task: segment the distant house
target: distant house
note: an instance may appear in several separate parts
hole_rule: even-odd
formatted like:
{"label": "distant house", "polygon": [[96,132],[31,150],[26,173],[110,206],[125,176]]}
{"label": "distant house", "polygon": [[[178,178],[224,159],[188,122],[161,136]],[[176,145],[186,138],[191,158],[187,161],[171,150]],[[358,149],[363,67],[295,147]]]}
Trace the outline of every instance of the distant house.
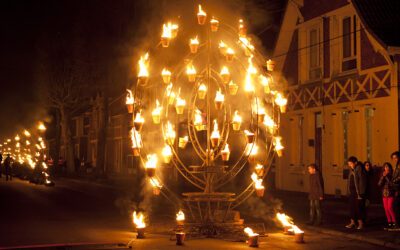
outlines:
{"label": "distant house", "polygon": [[400,53],[400,15],[400,1],[382,0],[290,0],[287,4],[273,56],[277,62],[277,71],[282,73],[279,82],[284,86],[288,100],[288,112],[282,116],[281,131],[286,148],[283,157],[279,159],[276,171],[276,186],[280,189],[302,191],[308,191],[308,186],[306,165],[314,162],[320,166],[325,180],[325,189],[328,194],[346,194],[346,159],[353,154],[363,161],[370,160],[375,165],[381,165],[390,159],[390,153],[399,149],[399,94],[398,90]]}
{"label": "distant house", "polygon": [[[121,175],[133,173],[134,161],[131,148],[131,143],[129,135],[130,124],[132,123],[131,116],[127,113],[125,105],[125,95],[109,100],[109,112],[107,138],[106,149],[106,169],[96,169],[98,156],[97,148],[99,128],[99,97],[93,98],[89,106],[77,115],[72,118],[71,129],[74,145],[74,155],[75,159],[85,162],[93,167],[95,171],[101,172],[105,172],[109,174],[121,174]],[[60,156],[65,159],[65,149],[61,145],[61,152]]]}

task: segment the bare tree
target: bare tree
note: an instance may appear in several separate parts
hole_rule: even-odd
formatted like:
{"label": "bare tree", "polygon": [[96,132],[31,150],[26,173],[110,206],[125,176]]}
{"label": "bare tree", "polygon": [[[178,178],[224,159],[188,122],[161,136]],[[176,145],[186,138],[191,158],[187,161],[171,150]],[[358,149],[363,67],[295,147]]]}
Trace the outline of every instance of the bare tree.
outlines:
{"label": "bare tree", "polygon": [[48,72],[49,77],[48,98],[50,107],[55,109],[59,116],[58,122],[60,122],[61,130],[66,157],[67,169],[68,173],[72,173],[74,170],[74,157],[73,134],[71,130],[71,119],[74,114],[86,104],[85,99],[82,94],[82,86],[83,79],[82,72],[80,72],[78,65],[66,60],[66,61],[57,64],[50,67],[52,70]]}

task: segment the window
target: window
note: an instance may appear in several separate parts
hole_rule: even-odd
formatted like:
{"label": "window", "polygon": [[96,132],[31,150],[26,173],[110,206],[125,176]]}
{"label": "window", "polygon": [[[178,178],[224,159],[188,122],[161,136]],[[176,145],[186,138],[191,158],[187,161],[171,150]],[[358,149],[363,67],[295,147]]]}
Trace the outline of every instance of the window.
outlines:
{"label": "window", "polygon": [[356,17],[355,15],[351,17],[344,17],[342,20],[342,55],[343,59],[342,64],[342,71],[350,70],[356,68],[357,39],[356,33],[357,29]]}
{"label": "window", "polygon": [[321,72],[319,56],[319,30],[315,28],[309,31],[309,78],[310,80],[315,79],[319,79],[321,76]]}
{"label": "window", "polygon": [[365,108],[366,132],[366,153],[367,159],[368,161],[372,161],[372,140],[373,130],[372,125],[374,110],[372,107],[369,106]]}
{"label": "window", "polygon": [[347,111],[343,111],[342,114],[342,118],[343,132],[342,137],[343,135],[343,156],[344,162],[343,160],[344,166],[347,165],[348,153],[348,128],[349,112]]}

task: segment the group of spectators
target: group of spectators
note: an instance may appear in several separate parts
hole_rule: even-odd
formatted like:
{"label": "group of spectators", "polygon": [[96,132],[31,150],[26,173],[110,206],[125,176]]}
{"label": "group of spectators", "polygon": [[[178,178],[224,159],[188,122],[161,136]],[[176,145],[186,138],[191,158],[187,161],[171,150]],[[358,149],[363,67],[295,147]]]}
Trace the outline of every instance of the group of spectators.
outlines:
{"label": "group of spectators", "polygon": [[[384,230],[399,230],[397,223],[400,217],[400,152],[396,151],[391,154],[391,158],[392,164],[389,162],[384,163],[379,180],[376,182],[372,176],[372,164],[368,162],[361,163],[355,156],[350,156],[347,162],[349,169],[349,174],[347,180],[347,191],[349,203],[350,217],[350,223],[346,225],[346,228],[355,228],[361,231],[364,227],[366,219],[366,207],[368,206],[371,192],[374,187],[380,188],[383,206],[387,220],[387,224]],[[324,185],[322,175],[315,164],[310,164],[308,167],[310,186],[309,194],[310,208],[310,219],[309,224],[320,225],[322,221],[321,202],[324,198]]]}

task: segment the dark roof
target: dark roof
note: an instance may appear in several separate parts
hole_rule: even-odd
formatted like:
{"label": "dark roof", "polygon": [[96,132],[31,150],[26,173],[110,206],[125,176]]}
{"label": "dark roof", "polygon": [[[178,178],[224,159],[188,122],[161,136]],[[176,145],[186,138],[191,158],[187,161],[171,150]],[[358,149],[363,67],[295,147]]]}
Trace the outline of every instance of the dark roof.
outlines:
{"label": "dark roof", "polygon": [[400,46],[400,0],[352,0],[353,4],[357,11],[358,15],[363,22],[367,30],[374,35],[377,40],[385,47],[390,46]]}

